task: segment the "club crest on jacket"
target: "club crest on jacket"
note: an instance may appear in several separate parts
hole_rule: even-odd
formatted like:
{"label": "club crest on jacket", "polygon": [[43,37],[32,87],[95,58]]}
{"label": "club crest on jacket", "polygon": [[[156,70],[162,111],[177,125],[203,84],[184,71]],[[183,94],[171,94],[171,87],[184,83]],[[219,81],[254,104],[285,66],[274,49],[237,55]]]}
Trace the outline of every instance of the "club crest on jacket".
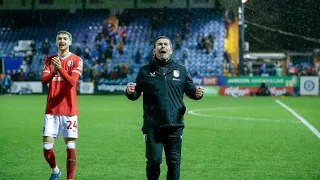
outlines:
{"label": "club crest on jacket", "polygon": [[174,70],[173,73],[174,78],[175,77],[179,77],[180,75],[180,74],[179,70]]}

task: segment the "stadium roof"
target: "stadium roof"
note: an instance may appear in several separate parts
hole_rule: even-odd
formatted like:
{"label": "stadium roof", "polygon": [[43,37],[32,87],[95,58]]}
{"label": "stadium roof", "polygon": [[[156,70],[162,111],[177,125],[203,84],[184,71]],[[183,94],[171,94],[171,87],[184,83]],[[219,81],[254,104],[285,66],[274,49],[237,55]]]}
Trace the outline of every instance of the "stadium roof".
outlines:
{"label": "stadium roof", "polygon": [[246,40],[250,42],[250,46],[253,51],[256,50],[284,51],[309,52],[320,47],[320,21],[319,17],[320,13],[318,0],[297,0],[293,1],[287,0],[250,0],[245,5],[245,15],[247,27],[245,36]]}

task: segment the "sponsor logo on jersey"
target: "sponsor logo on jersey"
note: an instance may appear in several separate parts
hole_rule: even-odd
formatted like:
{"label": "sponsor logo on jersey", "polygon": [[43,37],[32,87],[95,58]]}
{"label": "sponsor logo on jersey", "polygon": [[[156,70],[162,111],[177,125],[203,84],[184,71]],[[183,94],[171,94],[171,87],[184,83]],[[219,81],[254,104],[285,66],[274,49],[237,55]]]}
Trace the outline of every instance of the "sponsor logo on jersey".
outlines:
{"label": "sponsor logo on jersey", "polygon": [[56,76],[56,77],[53,78],[53,81],[63,81],[65,80],[61,77]]}

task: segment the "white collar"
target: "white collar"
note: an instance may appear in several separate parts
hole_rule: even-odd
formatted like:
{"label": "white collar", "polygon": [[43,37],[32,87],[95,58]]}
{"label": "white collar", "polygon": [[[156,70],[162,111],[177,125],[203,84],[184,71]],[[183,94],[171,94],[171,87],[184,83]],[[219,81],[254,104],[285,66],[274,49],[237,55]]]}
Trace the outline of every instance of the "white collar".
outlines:
{"label": "white collar", "polygon": [[60,59],[63,60],[68,58],[72,53],[70,51],[66,56],[62,57],[61,56],[59,53],[57,53]]}

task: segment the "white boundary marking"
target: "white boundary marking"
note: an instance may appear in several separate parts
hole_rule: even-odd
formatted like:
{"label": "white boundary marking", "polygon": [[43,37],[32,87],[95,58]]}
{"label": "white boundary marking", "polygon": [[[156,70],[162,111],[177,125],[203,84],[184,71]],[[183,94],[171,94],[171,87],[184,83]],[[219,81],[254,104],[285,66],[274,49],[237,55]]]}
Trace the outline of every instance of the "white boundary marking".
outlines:
{"label": "white boundary marking", "polygon": [[310,130],[320,139],[320,132],[305,119],[301,116],[288,106],[281,102],[282,101],[276,100],[276,104],[277,103],[287,110],[293,115],[297,118]]}
{"label": "white boundary marking", "polygon": [[242,108],[252,108],[250,107],[245,107],[241,106],[243,107],[225,107],[207,108],[199,109],[189,110],[188,113],[192,115],[206,117],[214,117],[218,118],[233,119],[251,121],[261,121],[270,122],[293,123],[297,123],[293,121],[279,120],[275,119],[257,118],[244,117],[226,116],[221,116],[211,115],[200,113],[198,112],[202,111],[215,110],[219,109]]}

